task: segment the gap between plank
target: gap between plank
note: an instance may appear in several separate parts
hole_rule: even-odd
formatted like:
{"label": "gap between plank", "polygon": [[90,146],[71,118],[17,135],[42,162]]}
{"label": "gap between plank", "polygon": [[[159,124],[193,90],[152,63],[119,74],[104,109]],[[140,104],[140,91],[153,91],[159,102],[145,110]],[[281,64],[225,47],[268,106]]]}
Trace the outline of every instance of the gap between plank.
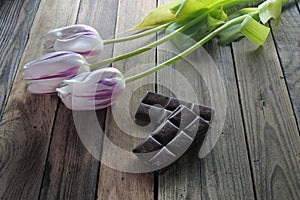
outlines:
{"label": "gap between plank", "polygon": [[61,101],[57,100],[57,102],[54,118],[51,130],[51,132],[48,146],[46,158],[44,163],[42,179],[39,192],[38,197],[39,200],[41,199],[41,193],[43,188],[43,184],[45,179],[46,170],[47,162],[49,158],[50,150],[52,142],[52,140],[53,136],[56,122],[59,108],[59,102]]}
{"label": "gap between plank", "polygon": [[254,199],[256,200],[258,199],[257,194],[255,182],[254,175],[254,170],[251,161],[250,148],[248,142],[249,142],[246,131],[245,124],[244,112],[242,104],[240,88],[240,85],[238,79],[237,71],[236,66],[235,57],[232,44],[230,46],[232,58],[234,70],[234,73],[237,87],[239,106],[240,108],[242,121],[244,133],[246,146],[247,150],[248,161],[250,166],[250,170],[252,182],[252,186],[254,195]]}
{"label": "gap between plank", "polygon": [[285,72],[282,62],[282,60],[278,51],[278,45],[275,39],[275,34],[274,36],[273,28],[269,22],[269,25],[271,34],[274,44],[275,48],[279,63],[280,63],[280,67],[283,75],[282,79],[283,79],[285,83],[285,87],[288,93],[289,99],[289,101],[291,105],[293,111],[293,115],[295,119],[296,123],[296,126],[300,137],[300,128],[298,122],[299,119],[297,119],[295,108],[291,98],[290,90],[289,90],[287,81],[285,75],[284,71]]}

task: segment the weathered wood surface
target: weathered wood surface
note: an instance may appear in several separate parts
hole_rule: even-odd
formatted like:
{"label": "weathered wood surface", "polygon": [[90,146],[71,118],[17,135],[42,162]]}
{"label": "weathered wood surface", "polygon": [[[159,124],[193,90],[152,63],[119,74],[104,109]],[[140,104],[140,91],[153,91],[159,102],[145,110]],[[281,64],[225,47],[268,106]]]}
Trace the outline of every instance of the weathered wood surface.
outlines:
{"label": "weathered wood surface", "polygon": [[233,44],[233,49],[236,66],[238,84],[241,95],[241,102],[249,147],[249,151],[254,178],[254,182],[257,193],[259,199],[300,199],[300,184],[299,133],[284,79],[282,79],[283,76],[274,43],[270,35],[264,46],[258,48],[244,39]]}
{"label": "weathered wood surface", "polygon": [[[277,27],[271,24],[272,33],[264,47],[257,48],[245,39],[235,43],[231,46],[221,47],[214,41],[204,46],[217,65],[227,91],[227,114],[223,133],[215,147],[205,158],[199,160],[197,148],[161,173],[127,173],[125,167],[115,165],[130,158],[126,156],[120,158],[117,151],[109,148],[109,140],[128,153],[142,138],[131,124],[131,119],[122,109],[129,99],[129,112],[131,117],[146,90],[157,91],[166,94],[174,94],[189,100],[190,91],[186,90],[175,78],[175,71],[163,70],[142,80],[127,84],[128,95],[125,102],[120,102],[107,111],[87,112],[71,112],[56,97],[32,95],[26,92],[25,84],[21,79],[21,67],[27,62],[41,55],[42,37],[50,29],[76,23],[82,23],[94,26],[105,39],[114,37],[115,33],[121,33],[138,23],[149,10],[170,0],[151,1],[143,0],[119,0],[107,1],[101,0],[43,1],[17,1],[0,1],[0,100],[0,130],[0,199],[167,199],[300,199],[300,163],[299,118],[299,39],[299,7],[292,3],[282,16],[281,24]],[[160,62],[172,56],[172,47],[163,46],[136,57],[112,64],[124,73],[147,63],[146,69],[152,66],[156,61]],[[210,105],[210,93],[200,75],[193,70],[187,70],[188,63],[178,62],[172,68],[191,81],[200,102]],[[155,41],[155,34],[147,38],[126,43],[107,46],[103,54],[104,58],[120,54],[151,41]],[[99,162],[100,156],[116,158],[113,163]],[[105,128],[105,140],[99,127]],[[141,68],[129,73],[136,74]],[[151,130],[143,131],[143,135]],[[95,140],[86,143],[91,138]]]}
{"label": "weathered wood surface", "polygon": [[299,11],[293,1],[282,15],[281,19],[281,23],[277,26],[272,23],[272,27],[274,39],[278,54],[280,63],[282,65],[284,76],[283,78],[285,78],[293,106],[295,114],[297,118],[298,123],[298,127],[300,127],[300,83],[299,79],[300,75],[300,47],[299,49],[300,43],[299,37],[300,17]]}
{"label": "weathered wood surface", "polygon": [[16,0],[14,1],[1,1],[0,6],[0,47],[0,120],[1,120],[4,110],[14,79],[16,73],[24,50],[29,36],[29,32],[36,14],[40,1],[22,0]]}
{"label": "weathered wood surface", "polygon": [[[41,56],[42,42],[43,35],[51,29],[58,26],[62,26],[75,22],[77,15],[76,15],[80,1],[71,1],[68,3],[64,3],[57,1],[41,1],[40,6],[35,18],[30,34],[29,40],[23,55],[17,75],[2,119],[0,128],[1,148],[1,167],[0,176],[1,178],[0,195],[2,199],[37,199],[40,190],[50,138],[54,123],[55,114],[57,107],[57,98],[49,96],[38,96],[27,93],[25,84],[22,80],[22,74],[21,67],[27,62]],[[61,20],[56,20],[58,16]]]}
{"label": "weathered wood surface", "polygon": [[[102,138],[94,134],[101,136],[100,127],[104,128],[105,110],[94,112],[72,112],[66,108],[61,103],[58,109],[56,121],[54,122],[56,125],[54,129],[47,160],[40,199],[95,199],[97,194],[98,177],[100,166],[99,155],[102,149]],[[110,1],[105,3],[101,0],[95,4],[94,1],[85,0],[80,2],[76,24],[86,24],[94,27],[101,32],[102,37],[111,37],[114,33],[115,27],[112,25],[116,24],[110,19],[116,19],[117,15],[118,1]],[[106,57],[112,57],[112,47],[108,47],[104,53]],[[89,140],[83,144],[84,137],[89,137],[97,143],[96,145]],[[93,148],[93,155],[89,152]]]}
{"label": "weathered wood surface", "polygon": [[[247,152],[247,147],[245,139],[243,123],[239,103],[239,99],[231,51],[230,47],[219,47],[215,41],[210,43],[206,47],[221,74],[226,89],[228,106],[227,115],[223,132],[217,144],[209,155],[200,161],[197,155],[197,149],[187,155],[185,155],[177,162],[165,173],[159,176],[159,199],[255,199],[251,174]],[[204,74],[200,74],[191,66],[180,61],[173,66],[175,70],[186,77],[189,81],[199,100],[206,105],[210,105],[210,97],[203,79]],[[187,91],[182,85],[181,81],[176,82],[176,74],[168,70],[162,70],[158,75],[158,83],[164,85],[168,85],[173,92],[181,95],[188,100],[191,91]],[[194,67],[211,67],[209,60],[203,56],[199,58],[200,53],[195,53],[193,56],[202,61],[203,64]],[[159,61],[168,59],[165,53],[158,54]],[[165,88],[159,88],[159,92],[168,93]],[[211,74],[210,79],[215,80],[214,74]],[[170,45],[164,49],[171,50]],[[216,93],[220,91],[213,91]]]}
{"label": "weathered wood surface", "polygon": [[[118,164],[118,162],[121,158],[117,151],[108,147],[110,141],[118,147],[132,155],[131,151],[137,143],[138,139],[131,135],[135,130],[131,128],[131,123],[130,118],[135,110],[136,110],[141,97],[144,95],[145,91],[154,89],[154,83],[146,85],[142,85],[141,82],[135,82],[127,85],[127,91],[131,91],[129,95],[134,92],[137,98],[130,99],[133,101],[128,102],[126,98],[120,97],[119,105],[123,105],[115,110],[113,113],[111,109],[108,109],[106,120],[105,134],[109,140],[104,140],[102,157],[115,157],[115,162],[107,165],[101,165],[98,190],[98,199],[154,199],[154,173],[143,173],[139,174],[133,173],[128,173],[129,169]],[[116,25],[116,37],[122,36],[126,30],[128,30],[138,23],[143,16],[152,9],[156,7],[155,1],[141,0],[133,0],[129,1],[125,0],[119,0],[119,6],[118,19]],[[150,50],[152,51],[140,55],[134,58],[130,58],[113,64],[113,66],[119,69],[124,73],[126,73],[135,67],[143,64],[154,63],[155,61],[155,50]],[[114,44],[114,56],[122,54],[141,46],[147,42],[155,41],[155,37],[151,37],[140,39],[134,42],[127,42],[124,44]],[[124,107],[127,107],[127,101],[131,112],[131,116],[129,116]],[[149,76],[143,80],[154,81],[154,76]],[[127,161],[132,159],[126,155],[122,158]],[[125,121],[129,129],[124,130],[123,125]],[[121,120],[121,124],[117,123],[116,120]],[[137,91],[133,91],[136,86],[138,86]]]}

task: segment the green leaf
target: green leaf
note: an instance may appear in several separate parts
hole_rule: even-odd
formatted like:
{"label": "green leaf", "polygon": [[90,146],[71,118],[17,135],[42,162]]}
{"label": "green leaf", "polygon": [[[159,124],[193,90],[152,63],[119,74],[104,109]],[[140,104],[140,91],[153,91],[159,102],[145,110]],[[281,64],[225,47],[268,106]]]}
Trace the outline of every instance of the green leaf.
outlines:
{"label": "green leaf", "polygon": [[[200,22],[196,24],[190,28],[172,38],[171,40],[177,48],[178,49],[182,51],[195,44],[196,40],[194,39],[197,34],[198,36],[199,30],[203,30],[203,28],[205,25],[205,21],[200,21]],[[174,22],[176,23],[172,23],[166,30],[166,33],[167,35],[171,33],[184,25],[186,23],[180,22]]]}
{"label": "green leaf", "polygon": [[266,40],[269,34],[270,30],[271,29],[263,25],[254,19],[253,20],[252,16],[248,15],[242,22],[229,26],[224,30],[218,34],[218,40],[221,44],[226,45],[241,38],[241,37],[245,36],[251,41],[257,45],[259,46],[263,44]]}
{"label": "green leaf", "polygon": [[212,11],[208,16],[207,21],[207,25],[209,26],[213,26],[223,24],[227,21],[228,17],[226,13],[222,10],[220,9],[219,9]]}
{"label": "green leaf", "polygon": [[143,19],[143,21],[138,24],[138,25],[128,31],[138,30],[142,30],[151,28],[167,23],[171,22],[176,20],[175,15],[171,13],[170,8],[178,4],[181,0],[175,0],[171,2],[163,5],[149,12],[147,16]]}
{"label": "green leaf", "polygon": [[[232,19],[243,15],[258,11],[258,8],[256,7],[249,7],[247,8],[243,8],[238,10],[234,12],[228,16],[228,19]],[[255,17],[255,19],[259,20],[260,19]]]}
{"label": "green leaf", "polygon": [[289,0],[266,0],[268,1],[264,2],[258,6],[259,14],[260,19],[263,24],[265,24],[271,19],[275,19],[275,22],[277,26],[280,20],[280,15],[282,10],[282,6]]}
{"label": "green leaf", "polygon": [[176,13],[176,19],[180,20],[178,21],[183,21],[187,19],[195,17],[199,11],[206,8],[214,1],[210,0],[183,0],[183,1],[178,9]]}
{"label": "green leaf", "polygon": [[230,26],[218,34],[218,41],[223,45],[227,45],[232,42],[237,40],[244,36],[241,32],[241,23],[239,23]]}
{"label": "green leaf", "polygon": [[180,7],[182,3],[178,3],[176,4],[171,7],[170,8],[170,12],[175,15],[178,10]]}
{"label": "green leaf", "polygon": [[184,21],[188,19],[196,17],[200,13],[202,13],[206,11],[204,10],[208,10],[212,11],[216,9],[220,9],[220,8],[224,7],[224,10],[229,9],[235,6],[239,5],[243,3],[256,1],[258,0],[183,0],[183,1],[180,6],[176,13],[176,19],[180,21]]}
{"label": "green leaf", "polygon": [[254,43],[259,46],[263,44],[266,40],[270,31],[270,28],[265,26],[254,20],[250,15],[245,18],[241,25],[241,31],[248,39]]}

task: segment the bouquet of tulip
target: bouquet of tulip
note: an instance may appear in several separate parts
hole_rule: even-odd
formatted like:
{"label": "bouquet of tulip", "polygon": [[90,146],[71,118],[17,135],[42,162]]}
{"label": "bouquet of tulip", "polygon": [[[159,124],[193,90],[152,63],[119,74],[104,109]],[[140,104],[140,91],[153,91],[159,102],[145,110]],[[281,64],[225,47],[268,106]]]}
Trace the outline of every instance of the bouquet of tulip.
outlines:
{"label": "bouquet of tulip", "polygon": [[[44,49],[47,54],[31,62],[25,64],[23,71],[23,78],[27,83],[29,92],[40,94],[54,94],[59,96],[68,108],[76,110],[88,110],[101,109],[110,106],[111,104],[125,88],[125,84],[148,75],[157,71],[173,63],[192,52],[213,38],[216,38],[222,44],[227,44],[242,37],[246,37],[258,46],[263,44],[267,38],[270,31],[269,27],[264,25],[271,19],[275,19],[278,24],[283,6],[288,0],[267,0],[255,7],[245,7],[233,12],[230,11],[244,3],[251,2],[255,2],[255,0],[175,0],[153,10],[145,17],[143,21],[131,30],[140,30],[140,32],[127,37],[110,40],[103,40],[94,28],[84,25],[74,25],[52,30],[46,34],[44,44]],[[118,69],[111,67],[102,67],[105,65],[140,54],[161,44],[170,40],[182,51],[178,55],[150,69],[131,77],[124,78],[122,74]],[[138,38],[161,31],[165,29],[165,36],[158,40],[145,46],[125,54],[97,62],[97,58],[107,44],[122,42]]]}

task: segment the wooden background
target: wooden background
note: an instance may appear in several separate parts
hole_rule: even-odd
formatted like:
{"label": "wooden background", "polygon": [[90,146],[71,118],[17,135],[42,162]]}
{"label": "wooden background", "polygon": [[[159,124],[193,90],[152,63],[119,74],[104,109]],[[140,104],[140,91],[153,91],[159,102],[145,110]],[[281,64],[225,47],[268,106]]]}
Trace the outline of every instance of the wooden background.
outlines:
{"label": "wooden background", "polygon": [[[272,30],[267,42],[259,49],[245,38],[228,46],[220,46],[213,40],[204,46],[217,65],[226,87],[228,106],[224,129],[218,143],[210,154],[200,160],[195,151],[186,155],[162,173],[155,172],[139,174],[127,173],[113,169],[100,162],[91,155],[82,143],[77,133],[79,129],[90,133],[86,129],[94,112],[71,113],[55,96],[46,96],[32,95],[26,91],[26,85],[22,80],[22,67],[25,63],[42,55],[42,39],[44,34],[54,28],[77,23],[87,24],[96,28],[103,38],[111,38],[117,33],[122,33],[137,24],[147,12],[170,0],[72,0],[68,1],[50,0],[1,0],[0,5],[0,191],[0,199],[161,199],[300,199],[300,144],[299,137],[300,115],[300,48],[299,33],[300,29],[299,2],[291,0],[285,9],[279,26],[270,25]],[[176,76],[172,71],[164,70],[147,77],[145,81],[154,82],[138,88],[135,93],[136,97],[140,97],[148,90],[172,95],[171,91],[161,85],[169,84],[173,92],[185,95],[186,90],[174,81]],[[138,141],[129,137],[115,137],[116,133],[122,133],[109,109],[95,112],[107,136],[120,146],[127,148]],[[166,60],[170,55],[154,49],[145,54],[112,65],[126,73],[135,63],[154,63]],[[189,78],[197,80],[193,83],[201,103],[210,104],[209,93],[200,78],[177,62],[172,68]],[[121,44],[105,48],[104,57],[110,57],[127,51]],[[157,39],[152,36],[126,45],[130,49]],[[130,103],[130,112],[133,113],[140,99],[134,97]],[[100,140],[95,150],[100,154],[105,152],[105,145]],[[78,114],[80,118],[79,128],[75,126],[74,119]]]}

